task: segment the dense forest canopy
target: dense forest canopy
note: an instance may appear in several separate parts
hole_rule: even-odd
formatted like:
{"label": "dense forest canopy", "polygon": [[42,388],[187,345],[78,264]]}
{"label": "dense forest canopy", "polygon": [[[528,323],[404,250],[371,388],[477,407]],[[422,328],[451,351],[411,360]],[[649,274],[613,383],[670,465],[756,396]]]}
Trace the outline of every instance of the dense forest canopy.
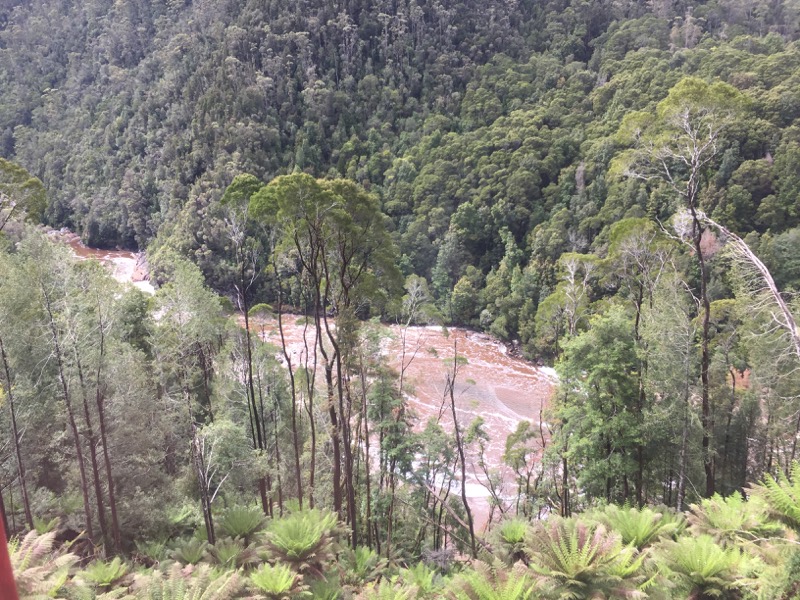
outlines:
{"label": "dense forest canopy", "polygon": [[[419,598],[536,598],[590,597],[791,598],[797,594],[800,407],[800,5],[794,0],[743,2],[529,0],[175,1],[44,1],[0,6],[0,427],[0,511],[7,529],[80,533],[75,551],[153,562],[213,563],[226,574],[199,568],[188,585],[208,596]],[[555,366],[560,382],[547,411],[518,420],[514,434],[498,441],[464,403],[464,360],[455,341],[447,356],[434,357],[443,388],[436,409],[420,415],[407,369],[422,351],[407,336],[415,326],[435,324],[488,331],[521,355]],[[53,594],[147,593],[190,576],[175,569],[134,584],[119,561],[77,571],[68,555],[37,567],[53,539],[31,535],[13,547],[18,570]],[[115,281],[98,264],[76,260],[29,223],[69,227],[92,246],[146,250],[157,293],[151,297]],[[485,532],[466,495],[469,476],[485,488],[491,528]],[[300,334],[300,351],[286,343],[289,329]],[[389,361],[389,337],[401,350]]]}

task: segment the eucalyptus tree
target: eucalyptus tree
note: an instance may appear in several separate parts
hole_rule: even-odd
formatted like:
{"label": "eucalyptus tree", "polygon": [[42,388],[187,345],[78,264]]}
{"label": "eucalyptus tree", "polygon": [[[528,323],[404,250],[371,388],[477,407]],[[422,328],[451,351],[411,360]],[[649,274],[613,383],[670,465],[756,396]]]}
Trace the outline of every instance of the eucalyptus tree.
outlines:
{"label": "eucalyptus tree", "polygon": [[602,497],[608,502],[629,502],[634,495],[631,484],[638,475],[636,448],[643,435],[643,424],[636,418],[636,406],[639,397],[638,380],[639,361],[637,357],[632,323],[625,311],[618,307],[612,307],[606,313],[597,315],[591,321],[589,329],[573,338],[565,346],[564,355],[559,367],[562,387],[565,391],[565,400],[558,404],[557,414],[565,424],[559,435],[572,438],[566,454],[571,464],[580,465],[579,481],[590,497]]}
{"label": "eucalyptus tree", "polygon": [[[609,233],[610,242],[607,257],[609,281],[629,303],[634,313],[633,334],[639,358],[638,377],[638,398],[634,408],[639,427],[643,427],[647,401],[647,392],[645,383],[648,365],[647,346],[641,335],[642,314],[645,306],[652,307],[654,293],[661,277],[667,267],[670,253],[673,249],[654,223],[647,219],[625,219],[612,226]],[[644,491],[645,449],[644,440],[640,439],[636,445],[637,472],[635,478],[636,502],[640,507],[645,503]]]}
{"label": "eucalyptus tree", "polygon": [[[75,462],[78,468],[86,532],[90,540],[94,538],[93,515],[90,484],[84,457],[85,445],[79,424],[80,418],[80,406],[76,406],[75,389],[77,385],[77,373],[71,360],[75,332],[68,286],[69,272],[73,267],[71,258],[66,249],[55,245],[41,235],[31,234],[25,237],[19,250],[24,263],[23,267],[28,282],[31,302],[35,307],[35,335],[41,343],[42,360],[47,374],[47,381],[52,382],[63,405],[75,452]],[[103,512],[98,503],[99,513]]]}
{"label": "eucalyptus tree", "polygon": [[221,304],[218,297],[205,287],[202,275],[193,264],[180,260],[176,265],[173,280],[156,292],[154,309],[156,317],[151,342],[160,390],[167,405],[167,409],[179,419],[182,412],[189,437],[191,462],[198,483],[202,510],[209,542],[213,544],[215,540],[212,506],[214,495],[209,484],[209,467],[204,439],[201,435],[202,425],[213,420],[214,409],[212,405],[211,382],[213,375],[213,359],[222,342]]}
{"label": "eucalyptus tree", "polygon": [[[0,269],[5,274],[0,283],[0,384],[3,398],[8,407],[12,449],[16,460],[16,477],[19,487],[26,524],[30,530],[34,525],[26,478],[26,462],[23,457],[22,444],[22,427],[16,395],[17,378],[16,369],[20,357],[15,357],[5,340],[24,340],[24,325],[26,321],[22,314],[25,304],[20,283],[22,275],[14,256],[0,251]],[[3,518],[8,532],[8,524],[5,510],[3,510]]]}
{"label": "eucalyptus tree", "polygon": [[[249,174],[241,174],[236,177],[226,190],[221,201],[226,210],[225,223],[230,242],[234,251],[236,276],[234,286],[236,303],[244,319],[245,361],[245,384],[252,442],[253,446],[262,454],[267,448],[266,424],[264,411],[259,409],[254,381],[253,346],[250,318],[251,299],[257,282],[263,271],[265,264],[265,252],[258,238],[252,231],[254,223],[249,215],[251,197],[264,185],[261,181]],[[271,505],[267,498],[270,485],[268,475],[259,479],[259,486],[264,514],[269,514]]]}
{"label": "eucalyptus tree", "polygon": [[710,309],[708,256],[703,241],[707,226],[703,219],[701,206],[708,173],[720,156],[724,147],[724,132],[744,105],[741,93],[730,85],[720,82],[710,84],[698,78],[686,77],[672,88],[667,97],[658,104],[655,114],[635,112],[626,116],[620,129],[620,137],[626,141],[632,141],[636,148],[618,158],[618,163],[625,174],[648,181],[656,181],[664,183],[688,213],[690,218],[678,235],[683,235],[692,248],[700,271],[699,291],[702,319],[701,352],[701,371],[703,446],[706,479],[705,494],[711,497],[715,490],[715,453],[712,445],[714,418],[710,397],[709,371]]}
{"label": "eucalyptus tree", "polygon": [[45,188],[42,182],[22,167],[4,158],[0,158],[0,233],[12,219],[21,221],[26,220],[36,223],[42,219],[47,203]]}
{"label": "eucalyptus tree", "polygon": [[[399,278],[393,249],[377,199],[355,183],[345,180],[318,180],[306,174],[297,173],[276,178],[251,197],[251,210],[254,217],[276,228],[278,238],[277,251],[289,255],[298,264],[299,282],[307,281],[314,319],[316,349],[321,357],[325,376],[333,462],[333,509],[342,516],[345,505],[347,520],[353,531],[352,544],[357,546],[359,533],[356,495],[355,450],[351,419],[354,405],[347,379],[354,333],[358,326],[357,318],[378,313],[398,286]],[[331,318],[335,315],[338,320],[335,327]]]}

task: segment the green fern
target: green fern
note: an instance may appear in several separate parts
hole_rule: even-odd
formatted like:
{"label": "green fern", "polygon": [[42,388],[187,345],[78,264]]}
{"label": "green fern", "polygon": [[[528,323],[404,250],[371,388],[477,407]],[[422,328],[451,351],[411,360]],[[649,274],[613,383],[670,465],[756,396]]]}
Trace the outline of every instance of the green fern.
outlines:
{"label": "green fern", "polygon": [[395,580],[390,581],[384,580],[377,584],[373,583],[367,585],[357,597],[356,595],[357,600],[410,600],[416,597],[417,592],[416,588],[404,585]]}
{"label": "green fern", "polygon": [[789,479],[783,472],[779,472],[777,479],[767,474],[761,485],[753,486],[753,494],[759,496],[767,503],[770,516],[779,520],[797,532],[800,532],[800,463],[793,461]]}
{"label": "green fern", "polygon": [[620,536],[608,532],[603,524],[591,524],[573,519],[553,519],[536,526],[528,538],[528,551],[531,556],[530,568],[538,575],[545,587],[559,597],[577,600],[596,597],[637,598],[646,596],[641,589],[649,580],[642,567],[646,555],[640,554],[632,547],[623,547]]}
{"label": "green fern", "polygon": [[59,517],[55,517],[49,521],[39,517],[33,515],[33,520],[34,530],[41,535],[54,531],[57,529],[60,521]]}
{"label": "green fern", "polygon": [[221,574],[215,572],[207,566],[182,568],[176,564],[167,574],[156,573],[146,581],[143,587],[134,597],[138,600],[229,600],[236,597],[242,586],[237,572],[229,572]]}
{"label": "green fern", "polygon": [[528,600],[532,598],[536,588],[536,583],[520,565],[509,571],[505,566],[495,567],[480,562],[475,564],[474,569],[463,574],[456,580],[455,586],[451,593],[456,600]]}
{"label": "green fern", "polygon": [[171,553],[171,558],[185,565],[195,565],[201,562],[205,555],[208,545],[206,541],[194,538],[190,538],[177,546]]}
{"label": "green fern", "polygon": [[226,568],[234,569],[248,566],[258,562],[258,557],[256,552],[253,547],[245,545],[243,541],[236,539],[222,539],[212,546],[208,547],[207,554],[213,564]]}
{"label": "green fern", "polygon": [[136,600],[136,596],[130,594],[126,588],[120,588],[113,590],[98,592],[96,589],[88,587],[72,587],[66,596],[70,600]]}
{"label": "green fern", "polygon": [[52,598],[65,585],[69,577],[70,567],[76,563],[79,558],[75,555],[54,550],[55,532],[50,532],[40,536],[35,530],[30,532],[22,539],[16,538],[11,540],[8,545],[12,569],[15,575],[17,590],[21,600],[37,600],[41,598]]}
{"label": "green fern", "polygon": [[521,561],[527,564],[528,558],[525,549],[525,541],[529,528],[528,522],[521,519],[512,519],[503,522],[497,527],[494,533],[497,557],[508,565]]}
{"label": "green fern", "polygon": [[619,534],[624,545],[631,545],[641,550],[661,538],[673,538],[683,531],[686,525],[684,518],[680,515],[671,512],[665,506],[660,512],[647,507],[640,509],[624,506],[608,505],[602,510],[594,513],[593,517],[612,531]]}
{"label": "green fern", "polygon": [[445,584],[445,580],[439,573],[422,562],[420,562],[406,569],[401,569],[398,575],[399,579],[407,584],[414,586],[417,590],[417,598],[432,598],[441,591]]}
{"label": "green fern", "polygon": [[343,596],[343,590],[335,575],[328,578],[316,579],[311,582],[309,588],[311,596],[315,600],[340,600]]}
{"label": "green fern", "polygon": [[724,498],[718,494],[702,500],[699,505],[691,505],[688,519],[693,533],[710,535],[715,541],[723,546],[738,546],[760,541],[765,538],[780,536],[783,530],[777,523],[769,521],[765,502],[757,497],[745,500],[742,494],[737,492]]}
{"label": "green fern", "polygon": [[217,522],[220,529],[227,535],[234,538],[239,537],[243,538],[246,546],[250,543],[254,535],[263,529],[266,521],[264,514],[260,509],[248,507],[232,507],[227,510]]}
{"label": "green fern", "polygon": [[302,576],[294,572],[290,567],[283,565],[274,565],[264,564],[250,575],[250,582],[270,600],[281,600],[297,598],[311,595],[302,584]]}
{"label": "green fern", "polygon": [[166,541],[140,541],[135,541],[136,551],[141,559],[145,561],[152,561],[156,562],[160,561],[166,557],[167,549]]}
{"label": "green fern", "polygon": [[347,585],[359,585],[373,581],[381,576],[386,567],[387,563],[386,559],[381,558],[375,550],[362,546],[357,546],[354,551],[349,551],[340,557],[343,583]]}
{"label": "green fern", "polygon": [[265,535],[266,542],[273,556],[279,560],[289,564],[298,572],[311,571],[318,577],[322,576],[322,564],[331,558],[333,535],[337,522],[336,514],[312,509],[293,513],[285,517],[272,521]]}
{"label": "green fern", "polygon": [[128,573],[128,567],[123,563],[119,557],[115,557],[111,562],[96,561],[88,565],[81,574],[81,579],[99,588],[110,588],[122,579]]}
{"label": "green fern", "polygon": [[746,558],[738,548],[725,549],[714,542],[711,536],[703,534],[697,537],[684,537],[675,542],[666,542],[659,552],[659,556],[672,574],[672,579],[678,584],[678,588],[686,592],[690,598],[736,598],[745,582]]}

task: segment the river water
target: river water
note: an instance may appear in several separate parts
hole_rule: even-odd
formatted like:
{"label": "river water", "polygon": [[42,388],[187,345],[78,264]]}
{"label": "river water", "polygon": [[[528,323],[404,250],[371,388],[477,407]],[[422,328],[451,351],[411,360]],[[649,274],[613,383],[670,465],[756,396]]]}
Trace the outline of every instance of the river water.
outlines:
{"label": "river water", "polygon": [[[446,385],[448,371],[452,371],[452,357],[457,354],[463,363],[458,369],[454,391],[459,425],[464,430],[476,417],[481,417],[490,440],[486,448],[485,463],[501,475],[503,497],[510,500],[514,494],[514,474],[503,462],[506,439],[523,420],[528,420],[545,441],[549,438],[546,423],[541,423],[542,410],[552,395],[556,378],[552,369],[540,367],[509,353],[505,345],[489,335],[460,328],[444,328],[431,326],[413,326],[405,329],[397,325],[382,325],[383,353],[398,371],[405,364],[405,384],[410,408],[416,413],[420,429],[431,418],[439,418],[445,428],[452,431],[452,419]],[[106,266],[118,281],[131,283],[148,293],[154,293],[141,254],[122,250],[101,250],[86,247],[75,234],[60,232],[56,235],[70,246],[75,255],[82,260],[96,259]],[[485,486],[486,478],[480,466],[477,450],[473,446],[468,453],[466,491],[478,528],[482,529],[489,519],[489,494]],[[284,334],[294,366],[300,364],[308,347],[314,348],[313,327],[305,328],[303,318],[287,314],[284,318]],[[276,319],[267,317],[256,320],[250,325],[266,342],[281,344]]]}

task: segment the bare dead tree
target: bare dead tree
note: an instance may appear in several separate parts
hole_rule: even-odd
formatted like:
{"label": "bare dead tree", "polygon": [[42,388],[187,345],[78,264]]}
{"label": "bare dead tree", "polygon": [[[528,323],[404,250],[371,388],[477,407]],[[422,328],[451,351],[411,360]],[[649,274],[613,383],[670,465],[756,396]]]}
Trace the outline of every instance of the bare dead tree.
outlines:
{"label": "bare dead tree", "polygon": [[701,212],[699,217],[706,223],[717,230],[727,239],[730,255],[737,267],[746,292],[752,298],[752,306],[758,313],[766,315],[770,323],[784,334],[786,341],[786,351],[792,354],[800,362],[800,334],[794,314],[778,288],[768,268],[756,255],[743,239]]}

